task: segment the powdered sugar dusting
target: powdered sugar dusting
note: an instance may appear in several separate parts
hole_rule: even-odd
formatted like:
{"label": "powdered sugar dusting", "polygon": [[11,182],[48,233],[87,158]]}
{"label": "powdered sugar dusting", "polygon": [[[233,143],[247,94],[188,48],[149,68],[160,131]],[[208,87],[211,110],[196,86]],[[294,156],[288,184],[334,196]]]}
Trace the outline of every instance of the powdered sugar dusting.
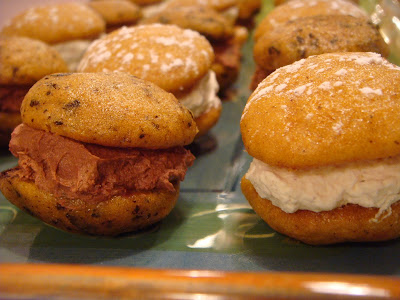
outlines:
{"label": "powdered sugar dusting", "polygon": [[122,62],[123,64],[130,63],[132,59],[134,56],[132,53],[127,53],[127,55],[126,53],[122,59]]}
{"label": "powdered sugar dusting", "polygon": [[282,84],[278,85],[275,89],[275,92],[279,92],[278,93],[282,91],[287,85],[288,84]]}
{"label": "powdered sugar dusting", "polygon": [[369,87],[365,87],[360,89],[361,93],[366,94],[371,94],[382,95],[382,90],[380,89],[373,89]]}
{"label": "powdered sugar dusting", "polygon": [[339,121],[333,125],[332,128],[337,134],[339,134],[343,125],[344,124],[340,121]]}
{"label": "powdered sugar dusting", "polygon": [[342,68],[343,69],[341,69],[335,73],[335,75],[342,76],[346,74],[347,74],[348,71],[347,70]]}
{"label": "powdered sugar dusting", "polygon": [[192,76],[202,76],[207,69],[203,66],[211,65],[213,51],[211,46],[207,40],[197,32],[187,29],[182,29],[174,25],[151,24],[128,27],[123,27],[94,42],[83,58],[78,69],[80,71],[87,71],[96,70],[103,66],[109,67],[110,63],[116,69],[127,72],[131,72],[132,74],[154,82],[158,84],[157,80],[163,80],[161,74],[168,74],[168,80],[172,81],[177,78],[185,78]]}
{"label": "powdered sugar dusting", "polygon": [[319,89],[328,90],[332,88],[330,82],[328,81],[326,81],[322,83],[318,86]]}

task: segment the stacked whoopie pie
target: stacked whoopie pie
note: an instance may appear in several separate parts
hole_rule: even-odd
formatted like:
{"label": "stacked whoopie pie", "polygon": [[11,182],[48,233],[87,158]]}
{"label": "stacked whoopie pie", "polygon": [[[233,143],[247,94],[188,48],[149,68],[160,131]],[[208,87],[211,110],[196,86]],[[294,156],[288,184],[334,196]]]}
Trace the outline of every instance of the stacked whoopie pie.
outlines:
{"label": "stacked whoopie pie", "polygon": [[33,84],[46,75],[59,72],[65,72],[68,70],[66,64],[56,50],[41,41],[23,37],[0,37],[0,146],[4,147],[8,146],[12,131],[21,122],[20,111],[20,106],[25,95]]}
{"label": "stacked whoopie pie", "polygon": [[91,42],[105,32],[105,22],[99,14],[88,6],[82,3],[71,2],[56,4],[50,4],[32,7],[19,14],[10,20],[3,28],[1,34],[5,36],[22,36],[40,40],[53,46],[67,63],[70,71],[75,71],[78,64],[84,52]]}
{"label": "stacked whoopie pie", "polygon": [[199,131],[198,136],[204,135],[216,124],[220,116],[222,107],[221,102],[217,95],[218,91],[218,84],[214,73],[210,68],[214,59],[213,49],[208,41],[197,32],[187,29],[183,29],[174,25],[150,24],[130,27],[123,27],[95,41],[88,49],[78,67],[79,72],[110,72],[114,71],[125,72],[154,83],[165,90],[174,94],[178,100],[192,112]]}
{"label": "stacked whoopie pie", "polygon": [[251,22],[253,14],[260,8],[261,2],[257,0],[253,1],[221,0],[223,1],[204,1],[194,0],[190,1],[174,0],[170,0],[164,2],[151,12],[144,13],[144,18],[139,22],[143,24],[157,23],[166,24],[174,24],[183,28],[191,29],[197,31],[208,39],[214,49],[215,59],[212,66],[212,70],[216,73],[221,92],[226,91],[234,83],[238,76],[240,70],[242,53],[241,49],[248,36],[248,30],[243,26],[238,24]]}
{"label": "stacked whoopie pie", "polygon": [[174,208],[179,192],[179,182],[184,179],[187,168],[193,163],[194,156],[182,146],[191,143],[197,132],[191,113],[179,103],[173,95],[152,84],[125,73],[77,73],[73,74],[55,74],[46,76],[35,84],[24,98],[21,108],[22,123],[13,131],[9,149],[19,160],[16,168],[2,172],[0,176],[0,189],[7,199],[15,205],[51,225],[70,232],[98,235],[116,235],[146,227],[164,218]]}
{"label": "stacked whoopie pie", "polygon": [[375,53],[348,52],[312,56],[279,69],[263,80],[248,100],[241,119],[241,132],[246,151],[255,158],[241,183],[243,193],[256,212],[275,230],[309,244],[329,244],[343,242],[381,241],[397,238],[400,234],[400,115],[400,68]]}

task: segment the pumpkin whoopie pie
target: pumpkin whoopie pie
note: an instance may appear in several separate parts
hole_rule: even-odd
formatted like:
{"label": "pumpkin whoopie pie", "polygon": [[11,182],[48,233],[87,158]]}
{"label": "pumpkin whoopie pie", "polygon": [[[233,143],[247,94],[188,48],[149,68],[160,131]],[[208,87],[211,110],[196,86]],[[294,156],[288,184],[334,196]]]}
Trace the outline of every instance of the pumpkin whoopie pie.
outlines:
{"label": "pumpkin whoopie pie", "polygon": [[264,79],[250,97],[241,118],[241,133],[246,150],[254,159],[241,183],[242,191],[256,212],[275,230],[305,243],[318,245],[345,242],[362,242],[390,240],[400,236],[400,107],[400,69],[376,53],[349,52],[324,54],[309,57],[279,69]]}
{"label": "pumpkin whoopie pie", "polygon": [[13,131],[9,149],[19,160],[17,167],[0,173],[0,188],[5,197],[15,205],[51,225],[67,231],[93,235],[116,235],[144,228],[161,220],[173,209],[179,194],[179,182],[183,180],[187,169],[193,162],[194,156],[182,146],[192,142],[198,130],[190,112],[178,102],[174,96],[151,83],[125,73],[84,73],[64,74],[48,75],[36,83],[25,97],[21,107],[22,124]]}
{"label": "pumpkin whoopie pie", "polygon": [[7,146],[14,128],[21,122],[20,111],[20,106],[25,95],[34,83],[35,83],[44,76],[53,73],[64,72],[68,71],[67,65],[61,57],[58,52],[45,43],[38,40],[22,37],[0,37],[0,146],[3,147]]}
{"label": "pumpkin whoopie pie", "polygon": [[99,14],[88,6],[82,3],[72,2],[67,3],[51,4],[32,7],[13,17],[2,30],[1,34],[8,36],[23,36],[43,41],[51,45],[60,53],[62,57],[68,64],[70,71],[75,71],[77,65],[86,49],[92,41],[100,36],[105,30],[105,22]]}

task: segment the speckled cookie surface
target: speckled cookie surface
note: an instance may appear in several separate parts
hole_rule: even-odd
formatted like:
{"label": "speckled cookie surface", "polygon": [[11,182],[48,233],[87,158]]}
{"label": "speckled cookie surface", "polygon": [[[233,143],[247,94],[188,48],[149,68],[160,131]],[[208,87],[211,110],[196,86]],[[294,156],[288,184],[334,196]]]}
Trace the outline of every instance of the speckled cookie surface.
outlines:
{"label": "speckled cookie surface", "polygon": [[255,30],[254,37],[256,40],[269,31],[286,23],[287,21],[294,20],[301,17],[321,15],[349,15],[367,20],[368,17],[365,11],[355,4],[345,0],[314,0],[310,1],[298,0],[292,0],[277,7],[270,12],[260,23]]}
{"label": "speckled cookie surface", "polygon": [[46,76],[32,87],[24,99],[21,108],[22,121],[32,127],[51,132],[83,142],[116,147],[135,147],[149,149],[157,149],[189,144],[197,133],[197,129],[190,112],[180,104],[172,94],[166,92],[153,84],[124,73],[75,73],[73,74],[57,74]]}
{"label": "speckled cookie surface", "polygon": [[98,1],[90,2],[89,6],[101,15],[104,19],[108,27],[109,26],[113,26],[121,24],[131,24],[137,22],[141,18],[142,14],[140,8],[136,4],[129,2],[125,0],[117,0],[119,1],[111,0],[102,0]]}
{"label": "speckled cookie surface", "polygon": [[58,52],[48,45],[40,41],[22,37],[0,37],[0,84],[32,84],[47,74],[62,72],[66,72],[68,69],[66,64],[61,57]]}
{"label": "speckled cookie surface", "polygon": [[213,49],[208,41],[198,33],[188,29],[182,29],[174,25],[149,24],[132,27],[123,27],[92,43],[83,58],[78,68],[80,72],[102,72],[115,71],[126,72],[154,83],[166,90],[172,92],[181,90],[190,87],[207,73],[214,59]]}
{"label": "speckled cookie surface", "polygon": [[366,160],[384,158],[400,154],[400,80],[400,68],[390,63],[377,54],[356,52],[352,53],[335,53],[309,57],[279,69],[264,79],[250,97],[245,107],[241,120],[241,131],[244,144],[250,155],[270,165],[297,169]]}
{"label": "speckled cookie surface", "polygon": [[105,30],[105,23],[101,16],[83,3],[70,3],[54,4],[32,7],[11,19],[9,23],[3,27],[2,34],[9,36],[24,36],[41,40],[47,43],[51,44],[78,39],[90,39],[96,37]]}
{"label": "speckled cookie surface", "polygon": [[198,32],[207,37],[216,40],[230,38],[233,34],[233,26],[226,18],[214,10],[206,6],[180,6],[176,7],[172,7],[159,11],[159,12],[141,20],[142,24],[158,23],[165,24],[174,24],[182,28],[191,29]]}
{"label": "speckled cookie surface", "polygon": [[379,53],[386,57],[389,53],[389,49],[376,27],[370,22],[363,19],[350,16],[340,15],[321,15],[301,18],[286,23],[270,31],[258,39],[254,48],[254,58],[257,64],[264,69],[275,69],[292,63],[302,58],[323,53],[340,52],[374,52]]}

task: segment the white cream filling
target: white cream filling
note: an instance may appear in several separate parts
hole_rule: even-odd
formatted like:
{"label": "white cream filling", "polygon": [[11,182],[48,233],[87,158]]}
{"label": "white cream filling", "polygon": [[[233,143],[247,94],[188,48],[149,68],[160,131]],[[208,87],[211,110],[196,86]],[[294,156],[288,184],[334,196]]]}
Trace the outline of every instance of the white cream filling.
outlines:
{"label": "white cream filling", "polygon": [[365,207],[379,208],[379,212],[375,217],[375,222],[384,212],[388,212],[383,218],[391,213],[390,206],[400,199],[400,157],[357,163],[353,163],[338,167],[332,166],[308,170],[293,170],[270,166],[255,158],[252,162],[246,177],[253,185],[260,197],[269,200],[276,206],[288,213],[292,213],[298,210],[308,210],[316,212],[328,211],[347,204],[355,204]]}
{"label": "white cream filling", "polygon": [[219,90],[219,86],[214,72],[210,70],[192,89],[191,91],[178,99],[185,107],[192,111],[195,118],[196,118],[205,113],[214,107],[218,107],[221,105],[221,101],[217,95]]}
{"label": "white cream filling", "polygon": [[86,50],[92,42],[91,40],[74,40],[72,41],[64,42],[53,45],[53,46],[60,54],[66,63],[70,71],[73,72],[77,70],[78,65],[84,54]]}

